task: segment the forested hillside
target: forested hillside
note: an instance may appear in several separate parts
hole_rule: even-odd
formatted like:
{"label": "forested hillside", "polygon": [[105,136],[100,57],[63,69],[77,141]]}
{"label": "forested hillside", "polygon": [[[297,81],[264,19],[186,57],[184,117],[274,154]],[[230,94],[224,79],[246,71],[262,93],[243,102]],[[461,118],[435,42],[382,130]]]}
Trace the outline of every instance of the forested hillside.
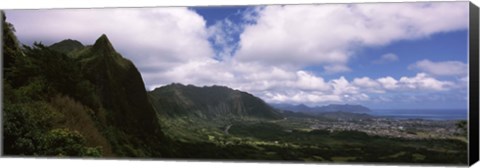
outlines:
{"label": "forested hillside", "polygon": [[84,47],[81,43],[70,40],[55,44],[49,47],[37,42],[32,46],[21,46],[14,34],[14,27],[6,21],[6,17],[2,14],[3,35],[4,75],[3,81],[4,97],[3,103],[4,143],[4,154],[9,155],[96,156],[128,156],[157,157],[161,156],[160,149],[163,135],[155,113],[147,98],[145,87],[139,72],[133,64],[116,52],[106,36],[102,35],[93,46]]}
{"label": "forested hillside", "polygon": [[271,119],[282,119],[281,114],[263,101],[263,100],[248,93],[235,90],[222,86],[199,87],[191,85],[173,84],[154,89],[149,95],[156,109],[167,117],[184,116],[196,117],[204,119],[237,119],[248,118]]}

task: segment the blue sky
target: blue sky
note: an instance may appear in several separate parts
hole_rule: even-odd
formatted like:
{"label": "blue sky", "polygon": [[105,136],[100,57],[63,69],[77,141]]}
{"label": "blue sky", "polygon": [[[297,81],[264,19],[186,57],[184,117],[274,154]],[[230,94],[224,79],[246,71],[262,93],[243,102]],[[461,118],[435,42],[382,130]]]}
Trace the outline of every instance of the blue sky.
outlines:
{"label": "blue sky", "polygon": [[[410,64],[419,60],[419,58],[428,59],[434,61],[446,61],[455,60],[467,63],[468,30],[466,29],[443,33],[437,33],[425,38],[410,40],[400,40],[388,45],[373,47],[358,48],[355,54],[355,58],[348,63],[355,71],[344,73],[339,73],[333,74],[325,73],[323,67],[314,65],[304,67],[303,70],[310,71],[317,75],[322,75],[326,80],[335,79],[339,74],[351,79],[360,76],[367,76],[373,78],[378,78],[386,76],[391,76],[395,78],[399,78],[406,75],[410,76],[414,75],[419,71],[407,69]],[[248,6],[243,6],[239,7],[233,6],[226,6],[224,7],[197,7],[191,8],[205,19],[207,27],[228,19],[234,23],[240,25],[246,21],[242,18],[242,13],[252,8]],[[376,63],[384,54],[393,54],[397,57],[402,58],[390,63]],[[234,39],[234,43],[238,43],[241,32],[240,31],[230,35]],[[221,48],[214,48],[216,51],[221,50]],[[213,44],[214,43],[211,38],[209,41]]]}
{"label": "blue sky", "polygon": [[[467,63],[468,30],[461,30],[447,33],[440,33],[432,35],[428,38],[415,40],[404,40],[395,42],[387,46],[363,48],[356,53],[356,57],[349,64],[355,71],[342,74],[348,78],[354,78],[358,76],[367,76],[373,78],[377,78],[385,76],[391,76],[395,78],[398,78],[402,76],[414,76],[419,71],[413,70],[408,70],[409,65],[421,59],[428,59],[432,61],[444,61],[455,60]],[[379,63],[377,64],[373,63],[384,55],[389,53],[395,54],[399,59],[393,62]],[[317,67],[308,67],[307,69],[321,73],[321,67]],[[326,79],[333,78],[339,74],[327,75],[325,77]]]}
{"label": "blue sky", "polygon": [[467,66],[468,2],[437,2],[428,4],[422,3],[355,4],[262,6],[171,8],[88,9],[52,10],[15,10],[7,11],[7,20],[15,25],[20,42],[28,44],[38,40],[48,44],[69,38],[78,40],[85,44],[91,44],[103,33],[107,34],[118,52],[135,63],[141,72],[148,90],[174,82],[198,85],[224,85],[251,93],[270,103],[306,104],[312,106],[334,103],[361,104],[373,108],[467,108]]}
{"label": "blue sky", "polygon": [[222,21],[227,18],[232,20],[234,22],[239,23],[243,21],[242,17],[242,13],[246,10],[250,8],[252,8],[248,6],[223,6],[219,7],[195,7],[189,8],[201,15],[205,19],[207,26],[211,26],[217,22]]}

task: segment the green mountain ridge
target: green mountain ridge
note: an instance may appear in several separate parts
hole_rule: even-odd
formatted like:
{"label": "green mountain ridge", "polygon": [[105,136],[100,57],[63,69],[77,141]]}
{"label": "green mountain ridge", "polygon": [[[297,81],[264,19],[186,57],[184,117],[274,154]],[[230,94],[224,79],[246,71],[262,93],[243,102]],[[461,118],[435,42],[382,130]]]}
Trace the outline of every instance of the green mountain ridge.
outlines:
{"label": "green mountain ridge", "polygon": [[281,119],[283,118],[279,112],[271,107],[262,100],[246,92],[236,90],[223,86],[209,86],[199,87],[191,85],[174,84],[176,83],[157,88],[149,92],[149,95],[152,103],[160,114],[167,117],[190,116],[205,119],[211,119],[218,118],[222,119],[245,118],[272,119]]}
{"label": "green mountain ridge", "polygon": [[82,71],[87,77],[96,87],[97,94],[100,95],[100,99],[105,108],[112,110],[113,122],[117,127],[121,127],[133,133],[137,133],[137,130],[128,130],[136,127],[141,126],[146,133],[159,133],[160,126],[156,120],[156,114],[148,100],[144,83],[139,72],[132,62],[124,58],[118,53],[114,49],[106,35],[102,35],[93,46],[86,47],[79,52],[78,58],[81,63]]}
{"label": "green mountain ridge", "polygon": [[73,51],[84,48],[85,46],[80,42],[76,40],[68,39],[67,39],[60,42],[52,44],[49,48],[58,52],[65,54],[71,53]]}

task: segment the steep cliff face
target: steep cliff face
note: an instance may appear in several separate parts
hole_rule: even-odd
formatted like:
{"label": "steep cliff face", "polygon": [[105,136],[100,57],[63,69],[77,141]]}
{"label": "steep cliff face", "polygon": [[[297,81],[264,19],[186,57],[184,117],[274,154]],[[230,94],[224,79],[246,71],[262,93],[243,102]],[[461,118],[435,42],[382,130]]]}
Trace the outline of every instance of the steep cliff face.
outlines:
{"label": "steep cliff face", "polygon": [[60,42],[52,44],[49,48],[56,51],[67,55],[73,52],[84,48],[85,46],[80,42],[76,40],[68,39],[67,39]]}
{"label": "steep cliff face", "polygon": [[157,121],[156,115],[151,105],[148,100],[145,86],[140,73],[131,61],[124,58],[118,53],[115,50],[106,35],[102,35],[99,39],[97,39],[94,45],[85,48],[78,52],[75,56],[81,64],[81,68],[87,79],[94,84],[97,93],[104,108],[110,111],[110,116],[109,121],[116,127],[133,134],[151,134],[160,133],[160,127]]}
{"label": "steep cliff face", "polygon": [[222,118],[228,119],[233,118],[239,119],[244,118],[277,119],[283,118],[279,113],[268,105],[262,100],[248,93],[235,90],[222,86],[198,87],[191,85],[185,86],[181,84],[171,84],[154,90],[149,93],[152,103],[159,113],[167,117],[186,116],[192,116],[205,119]]}

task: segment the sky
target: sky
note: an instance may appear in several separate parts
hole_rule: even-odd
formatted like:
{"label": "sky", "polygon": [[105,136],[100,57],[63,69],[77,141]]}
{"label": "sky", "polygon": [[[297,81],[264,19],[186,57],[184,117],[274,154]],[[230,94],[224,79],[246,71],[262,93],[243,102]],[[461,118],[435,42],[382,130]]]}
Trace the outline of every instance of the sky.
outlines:
{"label": "sky", "polygon": [[196,7],[126,8],[84,9],[16,10],[6,10],[7,21],[13,24],[20,42],[29,45],[36,41],[49,45],[65,39],[76,39],[86,45],[91,44],[102,34],[106,34],[117,51],[135,64],[140,71],[148,90],[173,83],[191,84],[201,86],[221,85],[251,93],[269,103],[305,104],[311,106],[319,106],[329,104],[360,104],[371,108],[384,109],[398,108],[403,109],[466,109],[468,97],[468,66],[467,62],[468,30],[468,2],[419,2],[415,3],[387,3],[292,5]]}

